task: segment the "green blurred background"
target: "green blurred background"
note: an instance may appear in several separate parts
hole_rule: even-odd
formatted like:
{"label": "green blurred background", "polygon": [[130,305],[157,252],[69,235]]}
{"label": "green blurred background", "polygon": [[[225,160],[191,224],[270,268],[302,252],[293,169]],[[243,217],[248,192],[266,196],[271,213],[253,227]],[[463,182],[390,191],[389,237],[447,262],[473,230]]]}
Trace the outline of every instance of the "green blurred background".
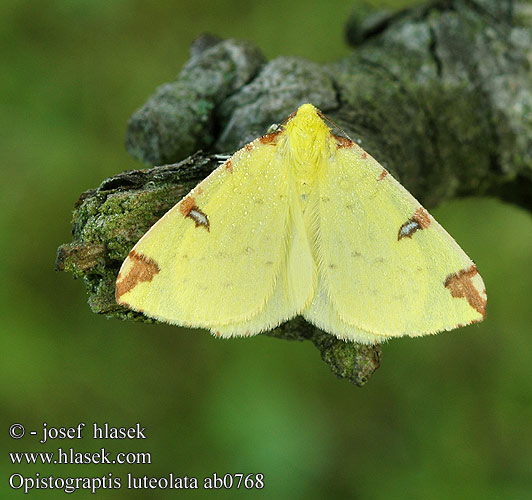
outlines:
{"label": "green blurred background", "polygon": [[[138,476],[203,476],[239,472],[264,473],[266,486],[262,492],[247,491],[101,490],[96,498],[233,498],[496,499],[529,499],[532,494],[532,337],[531,214],[491,199],[458,200],[432,212],[475,260],[486,282],[489,296],[488,319],[482,324],[427,338],[394,340],[383,347],[383,365],[362,390],[333,376],[310,343],[291,343],[262,336],[241,340],[220,341],[203,332],[160,325],[131,324],[96,316],[88,309],[83,283],[53,270],[57,245],[70,241],[70,212],[79,194],[108,176],[141,166],[127,155],[122,144],[127,120],[159,84],[173,79],[188,56],[188,45],[203,31],[252,40],[271,58],[281,55],[300,55],[319,62],[333,60],[350,53],[343,41],[343,25],[356,2],[269,1],[265,2],[195,0],[148,2],[120,0],[21,0],[0,5],[2,49],[2,170],[1,349],[3,354],[0,368],[3,464],[1,498],[23,496],[8,487],[8,475],[102,476],[110,472],[124,480],[128,471]],[[81,422],[129,426],[142,422],[148,437],[145,441],[98,442],[87,436],[79,442],[60,441],[42,447],[33,436],[14,441],[6,431],[14,421],[39,432],[45,420],[49,426],[74,426]],[[152,465],[30,465],[10,466],[7,451],[51,451],[59,447],[81,450],[151,451]],[[63,492],[33,491],[34,498],[58,498]],[[409,6],[406,1],[373,2],[382,6]],[[94,497],[82,490],[76,498]]]}

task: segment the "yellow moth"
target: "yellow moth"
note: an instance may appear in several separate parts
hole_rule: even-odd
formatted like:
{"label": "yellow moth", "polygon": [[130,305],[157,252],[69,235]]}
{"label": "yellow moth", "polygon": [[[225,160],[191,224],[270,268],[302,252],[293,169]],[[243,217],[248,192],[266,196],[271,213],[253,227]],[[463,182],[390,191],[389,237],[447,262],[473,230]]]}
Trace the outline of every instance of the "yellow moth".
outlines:
{"label": "yellow moth", "polygon": [[486,290],[474,264],[449,234],[432,217],[377,161],[351,140],[332,134],[320,111],[310,104],[304,104],[277,130],[251,142],[226,161],[162,217],[135,246],[122,265],[116,284],[117,302],[151,317],[173,324],[206,328],[221,337],[252,335],[269,330],[298,315],[338,338],[369,344],[404,335],[418,336],[455,328],[483,320],[486,313]]}

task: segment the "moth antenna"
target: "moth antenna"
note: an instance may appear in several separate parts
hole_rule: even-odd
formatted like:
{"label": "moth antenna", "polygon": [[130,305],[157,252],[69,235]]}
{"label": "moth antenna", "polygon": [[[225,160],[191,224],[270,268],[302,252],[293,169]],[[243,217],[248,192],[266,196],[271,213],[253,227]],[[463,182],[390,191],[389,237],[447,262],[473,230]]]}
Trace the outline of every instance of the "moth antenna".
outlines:
{"label": "moth antenna", "polygon": [[297,114],[297,111],[296,111],[291,114],[284,120],[278,125],[278,128],[280,128],[284,127],[285,124]]}
{"label": "moth antenna", "polygon": [[316,109],[317,112],[320,117],[331,124],[342,133],[345,137],[353,142],[355,142],[345,131],[342,127],[341,127],[333,120],[324,114],[318,109]]}

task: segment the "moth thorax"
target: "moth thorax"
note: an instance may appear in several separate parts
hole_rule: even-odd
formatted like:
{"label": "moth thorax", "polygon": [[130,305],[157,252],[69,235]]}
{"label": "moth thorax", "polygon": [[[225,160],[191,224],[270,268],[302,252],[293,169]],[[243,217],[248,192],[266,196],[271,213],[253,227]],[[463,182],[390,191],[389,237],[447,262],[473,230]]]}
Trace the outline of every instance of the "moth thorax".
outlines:
{"label": "moth thorax", "polygon": [[295,144],[293,143],[290,144],[290,162],[297,177],[304,177],[315,178],[319,167],[323,162],[327,144],[325,140],[317,140],[311,141],[303,140]]}

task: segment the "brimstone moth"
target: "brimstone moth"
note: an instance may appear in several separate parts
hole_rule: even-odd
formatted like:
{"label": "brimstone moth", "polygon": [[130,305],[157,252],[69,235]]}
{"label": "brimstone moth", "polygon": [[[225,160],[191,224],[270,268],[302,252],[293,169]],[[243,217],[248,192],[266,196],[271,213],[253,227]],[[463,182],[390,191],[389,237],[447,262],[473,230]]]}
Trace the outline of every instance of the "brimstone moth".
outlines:
{"label": "brimstone moth", "polygon": [[368,344],[406,335],[419,336],[482,321],[486,313],[486,290],[475,265],[459,246],[407,190],[355,142],[332,134],[321,112],[310,104],[304,104],[276,130],[251,142],[228,159],[163,216],[136,244],[122,265],[116,284],[117,302],[161,321],[179,325],[206,328],[219,337],[254,335],[268,330],[298,315],[335,337]]}

